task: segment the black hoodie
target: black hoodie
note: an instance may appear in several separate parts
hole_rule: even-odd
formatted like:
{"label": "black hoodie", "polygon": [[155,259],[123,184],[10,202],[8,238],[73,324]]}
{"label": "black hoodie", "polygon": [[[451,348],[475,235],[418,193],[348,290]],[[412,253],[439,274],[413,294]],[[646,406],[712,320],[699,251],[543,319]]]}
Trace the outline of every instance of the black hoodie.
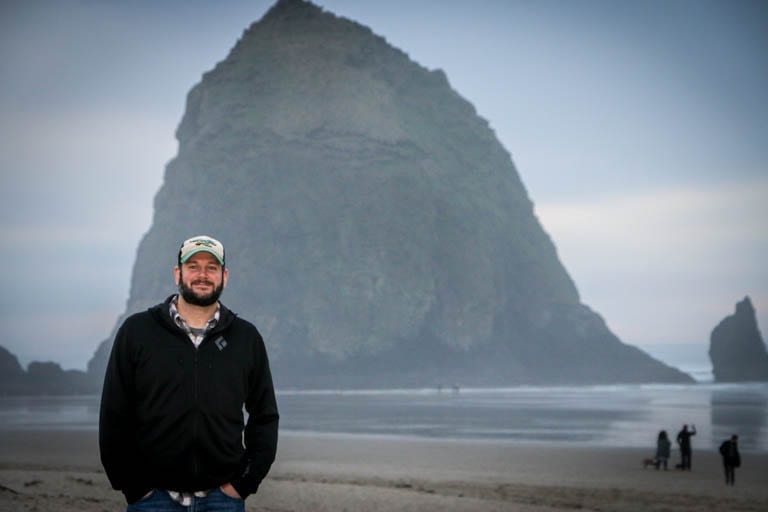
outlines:
{"label": "black hoodie", "polygon": [[[258,330],[250,323],[238,317],[222,305],[218,324],[208,333],[198,348],[193,345],[186,333],[172,321],[169,311],[170,296],[165,302],[128,317],[117,332],[106,372],[101,402],[99,438],[102,463],[113,488],[121,490],[129,503],[133,503],[154,488],[186,492],[209,490],[230,482],[243,498],[255,492],[268,471],[276,455],[279,417],[266,350]],[[248,414],[248,422],[244,425],[243,404]]]}

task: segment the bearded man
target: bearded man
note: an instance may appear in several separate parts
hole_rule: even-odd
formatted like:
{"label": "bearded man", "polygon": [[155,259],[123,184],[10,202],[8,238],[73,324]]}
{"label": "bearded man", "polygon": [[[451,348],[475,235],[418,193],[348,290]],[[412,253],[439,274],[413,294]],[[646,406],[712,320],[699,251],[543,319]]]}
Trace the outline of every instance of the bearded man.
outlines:
{"label": "bearded man", "polygon": [[[179,293],[170,296],[162,303],[127,318],[116,334],[106,372],[101,401],[99,439],[102,464],[113,488],[123,492],[128,503],[127,512],[204,510],[212,512],[243,512],[245,498],[256,491],[275,459],[279,417],[265,344],[256,327],[237,316],[218,301],[230,277],[223,245],[216,239],[202,235],[187,239],[181,244],[174,273]],[[248,413],[248,421],[244,421],[243,406]]]}

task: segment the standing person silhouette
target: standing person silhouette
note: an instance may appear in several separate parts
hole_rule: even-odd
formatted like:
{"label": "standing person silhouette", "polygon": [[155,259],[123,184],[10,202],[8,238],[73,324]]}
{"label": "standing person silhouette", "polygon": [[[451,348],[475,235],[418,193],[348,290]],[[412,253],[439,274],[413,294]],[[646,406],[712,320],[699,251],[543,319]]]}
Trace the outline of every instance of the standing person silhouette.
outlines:
{"label": "standing person silhouette", "polygon": [[667,470],[667,465],[670,455],[671,445],[666,430],[661,430],[658,435],[655,459],[655,468],[658,470],[662,465],[664,470]]}
{"label": "standing person silhouette", "polygon": [[681,456],[681,460],[680,469],[691,471],[691,465],[692,451],[691,444],[691,437],[696,435],[696,429],[694,424],[690,430],[688,429],[688,425],[684,424],[682,429],[678,434],[676,439],[680,448]]}
{"label": "standing person silhouette", "polygon": [[722,455],[725,473],[726,485],[735,485],[735,468],[740,467],[741,460],[738,448],[738,436],[734,434],[731,438],[726,440],[720,445],[719,450],[720,454]]}
{"label": "standing person silhouette", "polygon": [[[129,316],[117,332],[106,372],[101,402],[99,436],[101,460],[112,487],[123,492],[128,503],[127,512],[146,512],[202,510],[209,512],[245,512],[245,497],[256,492],[276,456],[279,417],[265,345],[255,326],[234,314],[218,300],[229,279],[229,268],[225,266],[225,249],[218,240],[205,236],[197,236],[182,242],[174,272],[178,293],[145,311]],[[247,410],[248,418],[245,423],[243,409]]]}

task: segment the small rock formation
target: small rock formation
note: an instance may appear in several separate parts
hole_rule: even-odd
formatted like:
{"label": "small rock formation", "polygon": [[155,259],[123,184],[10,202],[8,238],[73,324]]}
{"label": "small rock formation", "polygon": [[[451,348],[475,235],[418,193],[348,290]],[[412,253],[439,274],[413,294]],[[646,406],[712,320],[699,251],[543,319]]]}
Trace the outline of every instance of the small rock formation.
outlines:
{"label": "small rock formation", "polygon": [[24,374],[24,370],[19,363],[17,357],[0,345],[0,381],[13,380],[19,378]]}
{"label": "small rock formation", "polygon": [[0,345],[0,396],[7,395],[14,395],[19,393],[25,373],[18,361],[17,357]]}
{"label": "small rock formation", "polygon": [[31,362],[26,372],[19,363],[17,357],[0,345],[0,396],[27,395],[59,395],[93,393],[98,392],[99,388],[93,380],[84,372],[76,370],[63,370],[57,363],[49,362]]}
{"label": "small rock formation", "polygon": [[713,373],[716,382],[768,381],[768,355],[765,344],[758,328],[755,310],[749,297],[745,297],[741,302],[737,303],[735,313],[725,318],[713,329],[710,340],[709,354],[713,367]]}

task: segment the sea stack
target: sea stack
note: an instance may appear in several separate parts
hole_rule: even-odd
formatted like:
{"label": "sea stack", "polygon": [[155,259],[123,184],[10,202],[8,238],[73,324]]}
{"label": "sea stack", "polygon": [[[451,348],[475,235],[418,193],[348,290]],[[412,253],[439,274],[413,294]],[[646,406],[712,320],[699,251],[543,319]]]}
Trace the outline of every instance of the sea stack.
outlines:
{"label": "sea stack", "polygon": [[[209,234],[224,242],[232,276],[222,302],[256,324],[267,342],[277,386],[311,388],[436,386],[440,384],[485,385],[644,382],[693,382],[689,376],[620,341],[581,299],[541,224],[509,154],[474,107],[451,87],[443,71],[426,69],[366,27],[300,0],[281,0],[243,34],[228,56],[191,89],[178,131],[179,153],[166,167],[164,183],[155,198],[154,221],[138,247],[126,314],[147,308],[175,291],[170,273],[180,241],[194,234]],[[96,377],[102,375],[112,338],[103,343],[88,367]]]}
{"label": "sea stack", "polygon": [[99,389],[94,384],[94,379],[80,370],[63,370],[57,363],[32,361],[26,371],[19,363],[18,358],[4,347],[0,345],[0,396],[6,396],[21,395],[25,396],[38,395],[62,395],[92,393]]}
{"label": "sea stack", "polygon": [[737,303],[734,314],[726,317],[711,332],[709,354],[713,367],[713,373],[716,382],[768,381],[768,352],[758,327],[755,310],[749,297],[745,297],[742,301]]}

